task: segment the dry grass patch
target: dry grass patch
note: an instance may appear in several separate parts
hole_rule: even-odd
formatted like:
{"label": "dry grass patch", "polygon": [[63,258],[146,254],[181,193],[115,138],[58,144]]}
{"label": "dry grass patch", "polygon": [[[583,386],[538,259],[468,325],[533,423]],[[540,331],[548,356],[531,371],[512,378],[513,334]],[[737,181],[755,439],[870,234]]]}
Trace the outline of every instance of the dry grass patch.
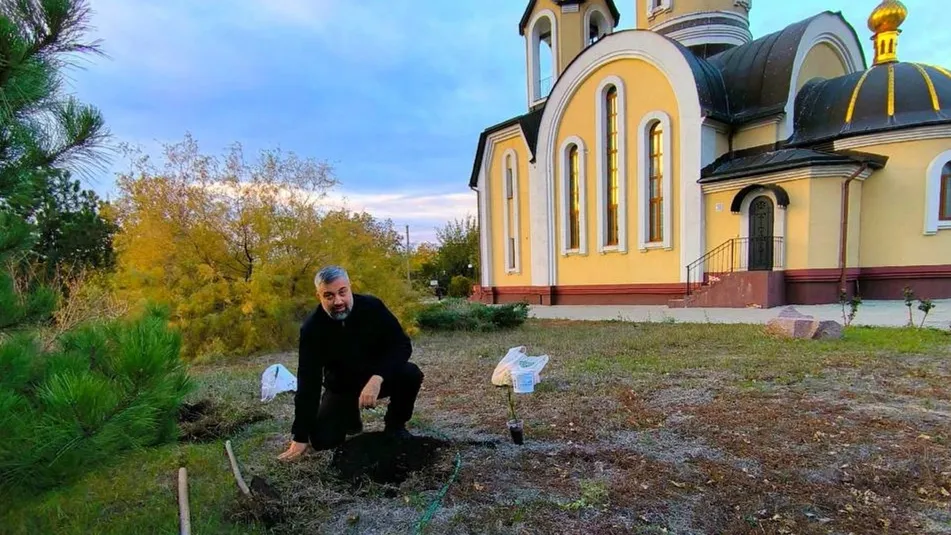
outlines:
{"label": "dry grass patch", "polygon": [[[271,418],[234,431],[231,437],[246,478],[264,477],[282,499],[283,522],[269,533],[387,534],[411,533],[452,475],[457,452],[463,466],[428,524],[426,533],[455,534],[667,533],[708,534],[951,533],[951,397],[951,335],[931,330],[850,328],[841,341],[791,341],[768,337],[761,326],[655,323],[530,321],[517,330],[485,334],[463,332],[417,338],[414,359],[427,375],[412,425],[416,433],[450,441],[448,450],[429,467],[400,483],[348,482],[334,472],[329,451],[287,465],[274,459],[286,447],[294,397],[286,394],[265,405],[259,403],[261,371],[277,361],[296,371],[296,354],[285,354],[211,366],[200,370],[201,391],[195,396],[265,410]],[[552,356],[535,393],[517,398],[527,437],[524,447],[510,444],[504,393],[489,382],[493,368],[510,347],[526,345],[529,353]],[[237,489],[229,488],[229,508],[207,512],[217,524],[230,522],[235,532],[262,530],[235,512]],[[229,477],[223,452],[213,444],[177,446],[207,456],[190,474],[216,469]],[[161,473],[135,479],[142,488],[161,488],[168,498],[168,462]],[[381,429],[384,408],[365,413],[366,431]],[[137,510],[102,500],[92,506],[111,511]],[[213,500],[194,494],[198,503],[222,503],[221,487]],[[89,495],[81,485],[64,494]],[[88,531],[103,532],[101,519]]]}

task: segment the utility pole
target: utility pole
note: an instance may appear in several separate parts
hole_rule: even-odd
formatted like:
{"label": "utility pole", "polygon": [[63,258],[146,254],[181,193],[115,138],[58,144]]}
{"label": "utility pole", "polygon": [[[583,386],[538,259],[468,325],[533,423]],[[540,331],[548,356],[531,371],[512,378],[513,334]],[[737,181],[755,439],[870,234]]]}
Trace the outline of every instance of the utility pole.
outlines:
{"label": "utility pole", "polygon": [[406,237],[406,259],[407,279],[408,283],[412,284],[411,283],[410,258],[411,254],[410,244],[409,229],[408,223],[405,227]]}

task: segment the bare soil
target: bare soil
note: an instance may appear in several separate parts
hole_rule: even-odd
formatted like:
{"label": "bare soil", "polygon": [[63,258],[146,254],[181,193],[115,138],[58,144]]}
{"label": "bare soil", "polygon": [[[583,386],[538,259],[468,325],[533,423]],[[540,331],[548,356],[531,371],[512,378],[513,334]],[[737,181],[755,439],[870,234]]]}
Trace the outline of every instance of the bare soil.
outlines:
{"label": "bare soil", "polygon": [[331,465],[340,479],[359,484],[368,480],[385,485],[390,484],[398,485],[407,479],[412,473],[429,468],[444,455],[449,443],[442,440],[426,437],[413,437],[405,440],[395,439],[383,432],[371,432],[355,436],[333,451]]}

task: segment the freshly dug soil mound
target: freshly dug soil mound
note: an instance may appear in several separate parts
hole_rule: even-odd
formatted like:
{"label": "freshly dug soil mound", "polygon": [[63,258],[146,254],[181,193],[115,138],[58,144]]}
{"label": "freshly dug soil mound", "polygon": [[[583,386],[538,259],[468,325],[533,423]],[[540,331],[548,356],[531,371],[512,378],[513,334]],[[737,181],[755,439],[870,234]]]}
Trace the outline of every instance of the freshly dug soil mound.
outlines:
{"label": "freshly dug soil mound", "polygon": [[204,399],[192,404],[185,403],[180,407],[178,419],[180,431],[180,441],[199,442],[206,442],[228,437],[238,430],[247,425],[270,418],[268,413],[258,410],[250,410],[218,404],[209,399]]}
{"label": "freshly dug soil mound", "polygon": [[249,485],[251,496],[247,496],[242,493],[238,492],[238,500],[232,514],[234,520],[249,522],[260,522],[271,528],[285,521],[285,513],[281,497],[266,480],[258,476],[253,476]]}
{"label": "freshly dug soil mound", "polygon": [[338,472],[340,478],[355,483],[365,478],[381,484],[398,484],[403,482],[413,473],[430,467],[442,458],[450,443],[439,439],[415,436],[408,439],[398,439],[381,432],[359,434],[334,450],[331,467]]}

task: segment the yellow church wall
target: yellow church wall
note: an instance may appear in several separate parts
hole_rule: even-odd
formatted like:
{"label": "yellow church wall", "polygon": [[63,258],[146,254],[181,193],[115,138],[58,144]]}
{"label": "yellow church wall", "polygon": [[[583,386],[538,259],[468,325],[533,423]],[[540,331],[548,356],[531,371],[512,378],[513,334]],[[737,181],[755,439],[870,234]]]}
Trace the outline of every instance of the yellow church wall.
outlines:
{"label": "yellow church wall", "polygon": [[778,138],[779,122],[768,122],[768,123],[740,129],[735,132],[733,140],[733,149],[737,151],[749,148],[775,143]]}
{"label": "yellow church wall", "polygon": [[[789,194],[790,204],[785,210],[785,234],[784,238],[785,258],[785,269],[805,269],[810,267],[811,230],[810,225],[811,203],[811,181],[807,179],[796,179],[777,183]],[[737,238],[746,233],[742,227],[745,221],[743,215],[731,213],[731,204],[736,194],[750,182],[743,181],[731,189],[704,193],[705,235],[706,248],[709,252],[732,238]],[[780,207],[774,207],[781,218],[783,214]],[[773,230],[778,234],[778,228]]]}
{"label": "yellow church wall", "polygon": [[[491,166],[488,171],[490,186],[489,212],[491,223],[492,276],[493,286],[531,286],[531,242],[529,208],[529,155],[521,134],[496,142],[492,150]],[[520,269],[518,273],[508,273],[506,264],[505,253],[507,245],[505,241],[504,204],[505,200],[505,177],[503,171],[503,158],[510,149],[516,153],[516,160],[519,210],[516,238],[520,245],[519,264]],[[510,210],[509,217],[514,219],[514,215]]]}
{"label": "yellow church wall", "polygon": [[[810,208],[809,229],[808,269],[839,268],[841,231],[842,201],[842,185],[847,176],[839,178],[818,178],[811,181],[809,201]],[[855,267],[859,264],[860,254],[862,199],[863,182],[854,179],[850,184],[850,197],[847,254],[847,267]]]}
{"label": "yellow church wall", "polygon": [[814,78],[819,78],[830,79],[847,74],[848,72],[839,55],[827,44],[821,43],[814,46],[808,53],[802,65],[796,85],[797,91],[803,87],[808,81]]}
{"label": "yellow church wall", "polygon": [[786,226],[783,246],[785,251],[785,269],[789,270],[800,269],[807,269],[811,267],[810,247],[812,242],[811,223],[815,208],[811,203],[812,192],[816,181],[808,179],[800,179],[779,184],[786,190],[790,200],[790,204],[786,209]]}
{"label": "yellow church wall", "polygon": [[939,154],[951,148],[951,139],[946,138],[864,147],[858,150],[890,157],[885,168],[874,173],[865,181],[863,189],[861,225],[861,246],[860,255],[861,267],[875,267],[937,265],[951,264],[951,230],[940,230],[934,235],[924,235],[924,210],[928,167]]}
{"label": "yellow church wall", "polygon": [[[661,71],[645,61],[633,59],[621,59],[606,63],[585,80],[573,96],[557,129],[556,147],[560,148],[566,138],[578,136],[585,143],[585,218],[587,255],[571,253],[566,257],[561,255],[561,223],[563,218],[560,193],[556,194],[555,203],[556,224],[557,284],[563,285],[671,283],[680,281],[680,253],[676,250],[679,239],[679,176],[680,158],[678,105],[673,89]],[[626,198],[620,200],[627,205],[626,228],[628,252],[609,251],[603,254],[599,252],[598,242],[597,167],[598,133],[596,129],[596,92],[603,78],[616,75],[626,82],[625,116]],[[673,228],[663,229],[673,235],[673,250],[652,249],[642,252],[638,249],[639,204],[637,186],[639,162],[637,158],[638,129],[644,116],[658,110],[665,111],[671,119],[672,167],[673,190],[672,204]],[[562,157],[560,153],[555,156],[554,174],[556,186],[560,192]]]}
{"label": "yellow church wall", "polygon": [[740,188],[731,190],[711,192],[704,195],[705,237],[706,250],[711,251],[727,241],[740,236],[740,215],[731,213],[730,209],[733,198]]}

